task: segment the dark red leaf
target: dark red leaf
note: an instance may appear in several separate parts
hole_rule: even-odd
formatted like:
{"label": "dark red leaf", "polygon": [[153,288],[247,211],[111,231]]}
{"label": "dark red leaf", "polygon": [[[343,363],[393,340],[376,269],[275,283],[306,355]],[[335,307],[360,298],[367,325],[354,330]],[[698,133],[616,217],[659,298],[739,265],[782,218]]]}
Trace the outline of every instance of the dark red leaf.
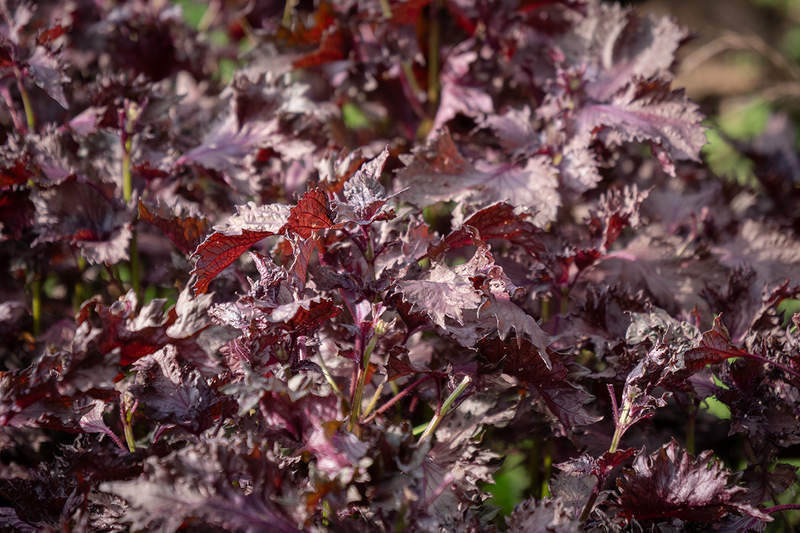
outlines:
{"label": "dark red leaf", "polygon": [[[281,484],[280,472],[276,464],[263,458],[261,454],[253,458],[234,443],[221,439],[202,438],[185,445],[163,458],[151,456],[142,475],[135,478],[121,478],[101,484],[102,492],[116,494],[128,502],[113,523],[128,522],[131,530],[139,531],[156,527],[160,530],[173,532],[181,529],[182,524],[201,521],[221,529],[243,531],[268,530],[277,533],[296,533],[308,530],[298,528],[295,521],[284,513],[284,508],[270,497]],[[244,475],[259,489],[246,493],[239,486]]]}
{"label": "dark red leaf", "polygon": [[292,208],[284,229],[296,233],[305,239],[310,238],[314,231],[332,227],[333,223],[328,206],[327,196],[323,190],[318,187],[307,192],[298,202],[296,206]]}
{"label": "dark red leaf", "polygon": [[404,299],[430,316],[434,324],[442,328],[446,327],[445,318],[448,317],[463,325],[463,309],[475,309],[481,304],[481,296],[466,273],[462,273],[457,269],[450,269],[443,263],[435,263],[427,273],[419,279],[398,281],[397,286]]}
{"label": "dark red leaf", "polygon": [[97,131],[101,121],[106,112],[106,107],[96,107],[92,106],[84,110],[69,121],[69,127],[76,133],[81,136],[87,136]]}
{"label": "dark red leaf", "polygon": [[680,448],[673,438],[668,444],[648,457],[643,450],[631,468],[623,470],[623,477],[617,480],[618,500],[623,517],[641,520],[663,518],[677,518],[690,522],[714,523],[733,513],[741,513],[766,521],[772,521],[771,517],[748,504],[739,501],[739,496],[746,490],[729,482],[730,472],[714,459],[712,450],[702,452],[697,458]]}
{"label": "dark red leaf", "polygon": [[750,464],[743,474],[743,481],[747,488],[746,501],[755,505],[772,500],[775,496],[783,493],[798,481],[798,467],[784,463],[778,463],[771,471],[767,470],[760,465],[756,465]]}
{"label": "dark red leaf", "polygon": [[[514,206],[507,203],[498,203],[483,209],[479,211],[464,221],[462,228],[452,232],[441,242],[451,249],[473,244],[472,236],[463,226],[470,226],[478,231],[482,240],[497,239],[504,239],[520,246],[533,255],[543,253],[547,250],[538,235],[542,232],[534,224],[514,213]],[[441,252],[442,243],[429,250],[429,257],[435,257]]]}
{"label": "dark red leaf", "polygon": [[416,365],[409,360],[408,349],[402,346],[394,346],[389,353],[389,358],[386,365],[388,380],[391,381],[409,375],[427,372],[431,370],[423,365]]}
{"label": "dark red leaf", "polygon": [[183,217],[179,205],[174,209],[160,202],[155,206],[149,207],[140,199],[139,204],[140,217],[162,231],[175,245],[180,251],[187,255],[191,255],[203,241],[210,228],[210,225],[207,218],[198,214],[189,214]]}
{"label": "dark red leaf", "polygon": [[106,435],[110,438],[122,449],[127,451],[127,449],[123,444],[120,439],[104,422],[103,417],[105,411],[106,403],[101,400],[95,400],[89,403],[90,409],[81,417],[79,423],[82,430],[87,433],[101,433]]}
{"label": "dark red leaf", "polygon": [[503,293],[498,295],[491,293],[480,309],[479,316],[492,316],[496,319],[500,339],[506,339],[513,328],[515,332],[515,337],[518,345],[521,345],[523,339],[529,340],[536,348],[546,366],[550,367],[550,361],[548,357],[549,349],[549,337],[540,327],[534,318],[526,313]]}
{"label": "dark red leaf", "polygon": [[33,172],[30,171],[21,159],[16,159],[12,165],[6,166],[0,169],[0,188],[4,188],[16,184],[21,184],[25,183],[33,176]]}
{"label": "dark red leaf", "polygon": [[341,313],[342,309],[334,305],[332,301],[323,299],[321,300],[312,300],[307,308],[300,304],[296,312],[292,317],[286,319],[284,328],[291,333],[298,335],[306,335],[317,329],[319,325]]}
{"label": "dark red leaf", "polygon": [[482,340],[478,345],[479,352],[492,364],[502,364],[503,372],[518,378],[537,390],[551,411],[566,428],[591,424],[601,419],[588,413],[583,406],[593,398],[584,390],[567,381],[569,372],[556,353],[551,351],[548,357],[552,363],[549,367],[535,345],[526,340],[520,343],[512,341],[503,341],[498,335]]}
{"label": "dark red leaf", "polygon": [[727,330],[723,324],[720,316],[716,316],[714,321],[712,329],[703,333],[702,339],[699,346],[688,350],[684,355],[685,370],[680,373],[687,377],[695,373],[707,365],[721,362],[729,358],[750,356],[750,354],[746,351],[736,347],[732,344]]}
{"label": "dark red leaf", "polygon": [[286,223],[289,213],[289,208],[280,204],[257,207],[251,203],[244,206],[237,206],[237,214],[230,217],[226,224],[215,227],[215,232],[208,237],[197,248],[192,256],[198,258],[192,273],[198,276],[192,288],[198,294],[205,293],[211,280],[231,264],[254,244],[267,237],[279,233]]}
{"label": "dark red leaf", "polygon": [[494,104],[491,96],[482,84],[475,83],[469,78],[470,65],[478,59],[478,54],[473,50],[474,44],[470,39],[461,43],[450,52],[442,68],[440,75],[441,88],[439,105],[431,129],[431,134],[435,134],[450,120],[460,114],[475,117],[494,112]]}
{"label": "dark red leaf", "polygon": [[345,58],[345,52],[344,48],[345,44],[344,38],[341,29],[337,26],[327,27],[324,32],[318,49],[303,56],[293,62],[294,68],[303,68],[321,65],[335,61],[339,61]]}
{"label": "dark red leaf", "polygon": [[[294,260],[289,270],[289,277],[294,283],[299,293],[302,294],[305,287],[308,267],[312,252],[316,246],[316,242],[312,239],[303,240],[295,235],[292,245]],[[264,277],[262,272],[262,278]]]}
{"label": "dark red leaf", "polygon": [[254,244],[273,234],[272,232],[255,232],[243,229],[240,235],[229,236],[222,233],[216,232],[209,236],[195,251],[193,256],[197,257],[197,263],[191,273],[198,276],[193,286],[195,294],[204,294],[207,290],[209,282],[237,259]]}
{"label": "dark red leaf", "polygon": [[461,155],[450,133],[446,130],[423,148],[414,149],[414,156],[401,158],[406,167],[398,171],[395,188],[401,200],[422,208],[441,202],[454,201],[482,207],[504,201],[533,215],[536,222],[542,225],[554,219],[561,201],[555,169],[545,156],[530,157],[525,164],[509,163],[495,163],[479,159],[474,164]]}
{"label": "dark red leaf", "polygon": [[68,32],[70,28],[69,26],[62,26],[60,23],[54,26],[45,30],[40,31],[36,38],[36,44],[38,45],[47,46],[54,40]]}
{"label": "dark red leaf", "polygon": [[155,352],[168,344],[172,344],[178,347],[180,355],[193,364],[202,372],[211,373],[219,370],[214,360],[205,353],[196,343],[196,336],[210,324],[207,311],[211,303],[211,295],[192,297],[187,287],[179,296],[176,304],[168,310],[164,311],[165,299],[154,299],[137,313],[138,299],[132,290],[109,307],[95,300],[84,302],[77,317],[79,328],[89,326],[93,320],[92,311],[98,314],[100,324],[91,339],[90,346],[96,348],[103,354],[119,352],[120,363],[124,366]]}
{"label": "dark red leaf", "polygon": [[640,80],[622,89],[608,101],[587,106],[577,113],[577,123],[586,136],[602,127],[610,128],[609,136],[614,142],[650,140],[659,147],[659,157],[666,172],[674,175],[674,160],[700,161],[700,150],[707,142],[704,132],[706,128],[700,123],[705,117],[700,113],[697,105],[689,101],[685,96],[683,90],[672,91],[668,81],[658,79],[648,81]]}
{"label": "dark red leaf", "polygon": [[23,231],[31,227],[34,222],[34,205],[31,201],[29,192],[25,190],[8,190],[6,191],[0,191],[0,241],[8,239],[18,239],[22,236]]}
{"label": "dark red leaf", "polygon": [[33,79],[37,85],[46,91],[48,95],[59,103],[63,108],[68,109],[69,105],[64,92],[63,85],[70,81],[70,78],[65,74],[64,69],[52,52],[43,46],[37,46],[33,54],[27,61],[29,70]]}
{"label": "dark red leaf", "polygon": [[513,533],[524,533],[543,532],[564,533],[576,531],[580,531],[581,523],[576,517],[571,516],[570,509],[561,498],[549,499],[544,499],[537,502],[535,498],[531,498],[522,502],[514,508],[513,513],[507,518],[508,532]]}

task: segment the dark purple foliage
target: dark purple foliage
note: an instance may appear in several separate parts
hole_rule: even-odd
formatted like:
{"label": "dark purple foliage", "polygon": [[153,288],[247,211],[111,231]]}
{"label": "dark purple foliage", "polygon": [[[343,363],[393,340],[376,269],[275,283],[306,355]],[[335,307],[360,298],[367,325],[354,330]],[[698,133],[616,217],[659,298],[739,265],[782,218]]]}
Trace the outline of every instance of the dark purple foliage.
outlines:
{"label": "dark purple foliage", "polygon": [[[742,188],[710,174],[703,165],[704,115],[672,82],[675,52],[688,33],[673,21],[597,0],[470,2],[451,0],[297,2],[281,3],[214,1],[197,30],[170,1],[0,1],[0,467],[0,529],[13,531],[548,532],[762,531],[772,519],[769,504],[798,482],[793,459],[800,439],[800,316],[784,312],[800,299],[797,175],[800,165],[789,118],[773,117],[764,136],[738,148],[754,159],[764,198],[742,207]],[[506,517],[489,501],[504,457],[528,453],[529,484]],[[715,419],[701,404],[713,401],[730,409],[730,420]]]}

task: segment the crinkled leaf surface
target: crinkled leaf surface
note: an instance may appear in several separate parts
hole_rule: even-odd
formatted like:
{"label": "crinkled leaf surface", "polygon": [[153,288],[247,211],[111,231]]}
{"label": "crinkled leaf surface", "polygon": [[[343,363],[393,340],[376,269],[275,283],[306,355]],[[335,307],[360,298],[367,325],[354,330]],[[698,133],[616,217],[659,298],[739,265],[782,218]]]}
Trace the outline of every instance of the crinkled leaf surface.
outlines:
{"label": "crinkled leaf surface", "polygon": [[290,211],[285,228],[288,230],[298,234],[302,239],[308,239],[315,231],[332,227],[334,224],[331,218],[327,197],[324,191],[320,187],[307,192]]}
{"label": "crinkled leaf surface", "polygon": [[172,345],[168,345],[160,350],[136,361],[132,367],[137,371],[135,382],[128,389],[140,403],[140,409],[153,419],[163,424],[177,424],[193,433],[198,434],[211,425],[213,421],[211,409],[219,400],[200,373],[196,370],[183,367],[177,357],[178,349]]}
{"label": "crinkled leaf surface", "polygon": [[618,503],[624,516],[641,520],[673,517],[690,522],[714,523],[732,513],[739,513],[770,522],[772,517],[739,500],[739,495],[744,492],[743,488],[729,484],[730,472],[714,459],[712,451],[706,451],[695,457],[680,448],[673,438],[669,443],[649,456],[643,450],[630,469],[624,470],[622,478],[617,481]]}
{"label": "crinkled leaf surface", "polygon": [[398,290],[406,301],[410,302],[416,308],[430,316],[434,324],[442,328],[446,328],[445,317],[451,318],[463,325],[463,310],[477,308],[481,302],[481,295],[475,289],[471,280],[467,276],[463,275],[441,263],[435,263],[429,271],[419,279],[413,280],[402,280],[397,283]]}
{"label": "crinkled leaf surface", "polygon": [[562,37],[560,44],[568,62],[577,65],[587,63],[591,65],[590,72],[593,79],[590,87],[591,95],[599,100],[607,98],[632,80],[638,78],[647,79],[668,71],[674,60],[674,54],[682,40],[687,36],[687,32],[667,16],[657,18],[651,14],[641,15],[635,11],[616,4],[597,3],[588,6],[587,13],[567,36]]}
{"label": "crinkled leaf surface", "polygon": [[549,353],[550,366],[546,363],[536,346],[526,339],[519,343],[512,341],[504,341],[498,336],[487,338],[478,344],[479,352],[491,363],[502,364],[504,373],[514,376],[536,389],[544,400],[547,406],[565,427],[591,424],[600,419],[588,413],[584,406],[593,398],[585,390],[567,381],[569,373],[567,368],[556,356],[555,352]]}
{"label": "crinkled leaf surface", "polygon": [[540,231],[533,223],[514,213],[514,206],[507,203],[497,203],[481,210],[474,214],[464,221],[461,228],[450,233],[443,241],[449,248],[455,248],[473,243],[472,235],[463,227],[468,226],[477,230],[482,240],[497,239],[504,239],[522,247],[530,253],[535,255],[545,252],[545,247],[539,236]]}
{"label": "crinkled leaf surface", "polygon": [[[267,464],[263,474],[248,470],[247,459],[243,454],[237,454],[221,441],[205,441],[186,447],[162,459],[152,456],[146,462],[144,476],[133,480],[108,482],[101,485],[101,490],[121,496],[130,504],[121,521],[131,523],[131,528],[170,533],[179,530],[185,522],[209,523],[222,527],[254,533],[265,528],[282,533],[295,533],[302,530],[280,511],[268,496],[277,482],[274,469]],[[235,483],[236,479],[254,481],[263,491],[248,493]],[[258,478],[267,478],[265,483]]]}
{"label": "crinkled leaf surface", "polygon": [[531,157],[524,166],[513,163],[491,163],[484,161],[473,165],[460,154],[449,133],[445,131],[422,150],[417,150],[413,158],[405,161],[407,166],[398,172],[398,186],[407,190],[399,194],[400,199],[423,208],[442,201],[468,201],[480,205],[488,205],[499,202],[506,202],[514,206],[537,214],[534,219],[539,226],[554,218],[560,203],[560,197],[557,191],[556,169],[544,157]]}
{"label": "crinkled leaf surface", "polygon": [[546,532],[551,533],[572,533],[580,530],[580,522],[570,514],[570,510],[560,497],[552,499],[546,499],[538,501],[532,498],[524,501],[516,506],[512,514],[505,519],[511,533],[518,533]]}
{"label": "crinkled leaf surface", "polygon": [[652,81],[631,85],[613,97],[610,103],[598,103],[583,108],[578,114],[577,119],[580,131],[588,133],[600,127],[610,128],[611,132],[599,134],[608,143],[638,141],[651,141],[662,148],[665,159],[662,163],[666,170],[674,173],[672,165],[675,160],[686,160],[699,161],[700,149],[706,144],[705,129],[699,122],[704,118],[699,112],[697,105],[688,101],[681,91],[670,91],[668,82]]}
{"label": "crinkled leaf surface", "polygon": [[385,206],[389,198],[379,180],[380,176],[389,155],[388,149],[384,149],[379,156],[372,160],[364,163],[360,169],[344,184],[343,191],[346,202],[335,202],[334,206],[336,213],[336,223],[355,222],[361,225],[367,225],[377,220],[385,220],[393,216],[393,210]]}
{"label": "crinkled leaf surface", "polygon": [[260,206],[250,203],[244,206],[237,206],[237,214],[230,217],[225,224],[215,227],[214,233],[207,237],[193,254],[198,258],[192,273],[198,276],[192,288],[199,294],[205,293],[211,280],[233,262],[255,243],[269,236],[279,233],[289,219],[290,207],[280,204],[273,204],[266,206]]}

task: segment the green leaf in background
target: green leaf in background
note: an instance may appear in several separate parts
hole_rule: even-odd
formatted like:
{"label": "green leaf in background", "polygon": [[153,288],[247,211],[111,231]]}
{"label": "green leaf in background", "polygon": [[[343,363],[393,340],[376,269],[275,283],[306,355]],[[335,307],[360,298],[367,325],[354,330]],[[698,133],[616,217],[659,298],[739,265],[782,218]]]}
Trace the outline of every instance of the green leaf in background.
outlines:
{"label": "green leaf in background", "polygon": [[501,514],[506,517],[512,512],[515,506],[524,500],[524,490],[531,485],[532,480],[529,472],[524,465],[524,461],[527,456],[521,453],[514,453],[507,456],[501,468],[495,476],[495,484],[484,487],[493,496],[486,502],[490,505],[495,505],[502,508]]}

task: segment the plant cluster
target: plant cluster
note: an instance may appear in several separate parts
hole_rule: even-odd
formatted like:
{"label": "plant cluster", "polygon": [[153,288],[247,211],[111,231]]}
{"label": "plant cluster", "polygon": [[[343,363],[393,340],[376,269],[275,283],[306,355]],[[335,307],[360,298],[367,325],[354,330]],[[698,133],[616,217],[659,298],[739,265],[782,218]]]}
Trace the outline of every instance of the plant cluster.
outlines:
{"label": "plant cluster", "polygon": [[[800,158],[783,139],[795,136],[786,117],[742,150],[758,156],[753,185],[725,182],[703,166],[704,115],[672,82],[673,55],[688,35],[676,22],[598,0],[499,1],[417,0],[286,2],[215,1],[192,23],[190,2],[89,0],[26,2],[2,0],[0,56],[0,528],[10,531],[551,532],[763,532],[771,521],[791,527],[793,505],[776,499],[796,483],[800,422],[800,315],[791,312],[800,295]],[[524,486],[511,488],[511,507],[498,506],[509,456],[525,456]]]}

